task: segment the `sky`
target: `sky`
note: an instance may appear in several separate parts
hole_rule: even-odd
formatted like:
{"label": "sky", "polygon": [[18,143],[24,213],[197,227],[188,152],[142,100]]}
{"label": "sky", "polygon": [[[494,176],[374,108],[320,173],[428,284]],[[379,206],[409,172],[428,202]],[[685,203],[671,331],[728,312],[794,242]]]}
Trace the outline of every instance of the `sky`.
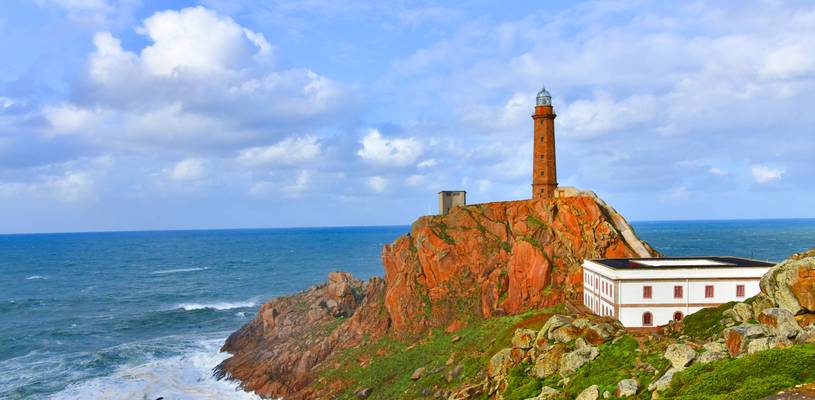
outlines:
{"label": "sky", "polygon": [[402,225],[436,211],[438,190],[467,190],[469,203],[529,198],[531,193],[532,112],[537,91],[544,85],[554,96],[559,184],[593,190],[630,220],[815,218],[815,4],[809,1],[509,1],[259,1],[19,0],[0,4],[0,233],[319,226]]}

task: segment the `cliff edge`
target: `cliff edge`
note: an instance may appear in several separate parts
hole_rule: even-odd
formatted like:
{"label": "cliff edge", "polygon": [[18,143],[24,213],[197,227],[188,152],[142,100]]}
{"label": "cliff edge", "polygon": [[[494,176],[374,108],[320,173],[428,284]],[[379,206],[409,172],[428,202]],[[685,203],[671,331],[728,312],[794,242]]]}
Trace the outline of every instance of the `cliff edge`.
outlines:
{"label": "cliff edge", "polygon": [[592,193],[573,190],[565,197],[481,204],[453,208],[449,215],[420,217],[412,226],[410,233],[385,246],[381,254],[385,270],[384,281],[376,277],[365,284],[344,273],[331,274],[327,283],[292,296],[277,298],[263,305],[254,319],[229,337],[221,350],[233,354],[215,369],[216,377],[241,380],[242,387],[266,397],[307,398],[330,398],[332,392],[343,389],[344,382],[324,377],[321,372],[339,365],[335,362],[342,350],[374,342],[386,336],[398,339],[415,338],[433,328],[443,328],[449,332],[456,331],[475,321],[555,305],[567,300],[580,298],[582,281],[580,267],[583,259],[610,257],[650,257],[658,254],[638,238],[623,217]]}

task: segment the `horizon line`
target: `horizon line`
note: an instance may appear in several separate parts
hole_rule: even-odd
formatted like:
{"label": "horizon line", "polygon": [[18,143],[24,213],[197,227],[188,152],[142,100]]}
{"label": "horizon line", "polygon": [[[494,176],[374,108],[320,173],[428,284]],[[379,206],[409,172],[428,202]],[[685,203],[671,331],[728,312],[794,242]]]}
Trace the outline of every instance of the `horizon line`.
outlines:
{"label": "horizon line", "polygon": [[[413,224],[386,224],[382,225],[328,225],[306,226],[262,227],[238,227],[206,228],[178,228],[156,229],[127,229],[74,231],[49,231],[27,232],[0,232],[0,236],[31,235],[72,234],[126,233],[147,233],[170,232],[190,232],[213,231],[241,231],[266,230],[322,229],[349,228],[385,228],[408,227]],[[691,222],[726,222],[749,221],[788,221],[815,220],[815,217],[785,217],[783,218],[732,218],[710,219],[666,219],[644,220],[631,220],[628,222],[634,224],[641,223]]]}

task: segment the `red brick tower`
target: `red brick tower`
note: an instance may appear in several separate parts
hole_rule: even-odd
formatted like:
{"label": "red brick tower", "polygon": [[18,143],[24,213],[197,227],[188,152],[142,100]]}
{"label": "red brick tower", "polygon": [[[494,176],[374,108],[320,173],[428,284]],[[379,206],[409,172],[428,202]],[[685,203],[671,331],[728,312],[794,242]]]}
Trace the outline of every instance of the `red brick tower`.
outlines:
{"label": "red brick tower", "polygon": [[532,198],[553,198],[557,184],[554,127],[554,120],[556,115],[551,104],[551,94],[543,87],[538,94],[536,100],[535,112],[532,116],[534,123],[533,167]]}

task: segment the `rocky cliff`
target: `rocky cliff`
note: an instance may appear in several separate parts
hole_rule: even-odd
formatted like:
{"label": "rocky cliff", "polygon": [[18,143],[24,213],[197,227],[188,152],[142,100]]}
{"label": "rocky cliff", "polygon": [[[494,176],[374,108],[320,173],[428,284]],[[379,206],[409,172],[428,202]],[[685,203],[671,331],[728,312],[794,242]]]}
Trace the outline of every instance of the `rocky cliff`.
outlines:
{"label": "rocky cliff", "polygon": [[332,368],[341,350],[376,341],[386,335],[398,338],[416,337],[431,328],[445,328],[449,333],[458,330],[475,320],[548,306],[579,298],[581,289],[580,266],[584,258],[654,256],[655,252],[636,237],[627,222],[615,211],[592,193],[572,191],[568,197],[482,204],[455,208],[449,215],[423,217],[414,222],[410,233],[383,248],[384,280],[375,278],[365,284],[344,273],[331,274],[327,283],[298,294],[272,300],[261,307],[255,319],[230,336],[221,350],[233,355],[216,368],[216,376],[239,380],[244,388],[266,397],[307,398],[327,398],[346,383],[323,379],[315,385],[322,371]]}
{"label": "rocky cliff", "polygon": [[382,250],[386,284],[385,303],[396,333],[418,333],[430,327],[443,327],[452,331],[467,323],[470,318],[487,318],[495,315],[512,314],[560,303],[567,299],[579,299],[582,293],[581,263],[586,258],[649,257],[657,255],[648,245],[636,238],[626,220],[591,192],[580,192],[570,197],[481,204],[455,208],[446,216],[424,216],[413,224],[410,234],[402,237]]}

